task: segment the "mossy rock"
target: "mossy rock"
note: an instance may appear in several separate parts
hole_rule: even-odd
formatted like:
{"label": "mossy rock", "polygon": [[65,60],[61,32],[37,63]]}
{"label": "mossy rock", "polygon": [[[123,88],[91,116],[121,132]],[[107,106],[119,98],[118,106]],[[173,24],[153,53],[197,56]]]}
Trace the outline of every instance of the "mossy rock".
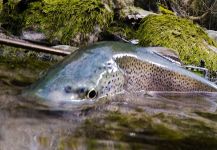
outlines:
{"label": "mossy rock", "polygon": [[18,91],[14,89],[20,89],[24,87],[29,85],[34,82],[45,72],[53,65],[57,63],[58,62],[53,60],[51,61],[42,61],[41,59],[37,58],[36,57],[37,53],[33,52],[26,52],[25,50],[21,49],[13,48],[6,46],[0,46],[0,84],[1,82],[0,90],[0,94],[5,92],[8,91],[14,92]]}
{"label": "mossy rock", "polygon": [[190,64],[194,65],[199,66],[201,60],[204,60],[207,68],[213,71],[217,71],[217,53],[216,53],[208,48],[208,45],[217,46],[217,45],[213,40],[209,38],[207,34],[202,28],[190,21],[173,15],[151,15],[143,19],[138,31],[137,30],[137,35],[140,41],[140,44],[144,46],[161,46],[169,48],[176,50],[179,54],[181,61],[185,64]]}
{"label": "mossy rock", "polygon": [[14,35],[18,35],[21,30],[23,23],[23,15],[21,15],[19,14],[16,6],[17,6],[20,0],[8,0],[8,2],[4,4],[4,7],[3,4],[3,0],[1,3],[1,10],[0,17],[1,27],[5,28],[8,31],[14,34]]}
{"label": "mossy rock", "polygon": [[113,13],[108,6],[102,3],[101,0],[57,0],[53,1],[49,0],[44,0],[40,2],[35,2],[31,4],[29,8],[26,12],[25,18],[26,22],[25,27],[37,27],[38,30],[45,32],[47,36],[51,39],[55,39],[56,38],[61,41],[61,43],[65,44],[69,44],[73,38],[77,38],[82,39],[84,44],[86,38],[87,40],[91,33],[97,32],[96,29],[100,32],[107,28],[112,21],[113,17]]}
{"label": "mossy rock", "polygon": [[111,34],[117,35],[123,38],[127,39],[127,40],[136,38],[136,30],[131,26],[123,22],[125,21],[121,20],[119,21],[114,21],[107,30],[108,33]]}
{"label": "mossy rock", "polygon": [[0,0],[0,11],[2,11],[3,5],[3,0]]}
{"label": "mossy rock", "polygon": [[162,14],[166,14],[175,15],[173,14],[175,13],[170,10],[166,8],[165,7],[160,5],[159,8],[159,9]]}

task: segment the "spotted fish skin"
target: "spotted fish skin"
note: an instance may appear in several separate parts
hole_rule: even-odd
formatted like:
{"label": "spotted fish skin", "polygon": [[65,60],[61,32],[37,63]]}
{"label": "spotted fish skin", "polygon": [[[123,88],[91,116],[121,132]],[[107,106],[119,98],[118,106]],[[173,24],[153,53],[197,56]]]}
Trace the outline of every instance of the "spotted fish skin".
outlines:
{"label": "spotted fish skin", "polygon": [[49,71],[46,75],[27,90],[23,92],[23,95],[27,97],[33,97],[43,101],[73,102],[77,103],[86,101],[84,100],[92,101],[101,97],[118,93],[124,91],[138,91],[142,90],[153,91],[209,91],[217,91],[217,86],[209,81],[190,72],[154,53],[155,47],[146,47],[148,48],[139,47],[125,43],[117,42],[100,42],[84,49],[80,49],[72,54],[62,62]]}
{"label": "spotted fish skin", "polygon": [[122,69],[126,78],[125,85],[125,90],[130,91],[137,91],[141,90],[150,91],[180,91],[184,92],[195,91],[216,91],[216,89],[194,79],[187,76],[159,66],[158,65],[139,60],[137,58],[133,57],[124,56],[121,58],[116,59],[117,64],[119,65],[120,69]]}

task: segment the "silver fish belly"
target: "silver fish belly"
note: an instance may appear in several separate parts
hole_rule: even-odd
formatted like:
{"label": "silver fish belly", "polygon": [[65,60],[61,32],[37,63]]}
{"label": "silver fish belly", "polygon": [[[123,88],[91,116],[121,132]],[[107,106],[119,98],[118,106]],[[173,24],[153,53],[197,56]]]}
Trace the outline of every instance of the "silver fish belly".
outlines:
{"label": "silver fish belly", "polygon": [[86,100],[93,101],[103,96],[110,95],[124,91],[139,91],[143,90],[150,91],[179,91],[183,92],[196,91],[206,91],[213,92],[217,91],[217,86],[209,81],[190,72],[177,65],[172,63],[153,52],[156,47],[146,47],[148,48],[139,47],[125,43],[115,42],[100,42],[84,49],[81,49],[75,52],[58,65],[54,67],[41,79],[24,92],[24,96],[37,98],[42,100],[64,102],[80,102]]}

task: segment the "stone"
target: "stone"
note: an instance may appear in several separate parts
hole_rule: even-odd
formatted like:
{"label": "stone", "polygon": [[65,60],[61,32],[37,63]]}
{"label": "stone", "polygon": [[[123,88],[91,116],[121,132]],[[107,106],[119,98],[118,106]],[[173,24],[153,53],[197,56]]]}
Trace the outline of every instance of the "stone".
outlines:
{"label": "stone", "polygon": [[141,19],[148,16],[149,15],[157,15],[157,14],[150,11],[145,10],[141,8],[132,6],[128,6],[130,7],[125,7],[125,8],[121,10],[121,16],[122,18],[126,18],[130,20],[132,19],[135,20]]}
{"label": "stone", "polygon": [[209,37],[213,39],[217,42],[217,31],[212,30],[208,30],[206,31]]}

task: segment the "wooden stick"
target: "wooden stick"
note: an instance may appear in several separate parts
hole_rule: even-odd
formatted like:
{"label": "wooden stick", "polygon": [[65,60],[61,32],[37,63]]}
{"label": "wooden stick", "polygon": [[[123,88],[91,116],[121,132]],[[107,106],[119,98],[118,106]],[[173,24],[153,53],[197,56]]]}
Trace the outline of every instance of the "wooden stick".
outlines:
{"label": "wooden stick", "polygon": [[37,52],[41,52],[53,54],[58,55],[65,56],[71,54],[71,52],[69,51],[57,49],[47,47],[34,44],[23,41],[14,40],[10,39],[0,38],[0,44],[2,44],[15,47],[19,48],[23,48],[28,50],[32,50]]}

